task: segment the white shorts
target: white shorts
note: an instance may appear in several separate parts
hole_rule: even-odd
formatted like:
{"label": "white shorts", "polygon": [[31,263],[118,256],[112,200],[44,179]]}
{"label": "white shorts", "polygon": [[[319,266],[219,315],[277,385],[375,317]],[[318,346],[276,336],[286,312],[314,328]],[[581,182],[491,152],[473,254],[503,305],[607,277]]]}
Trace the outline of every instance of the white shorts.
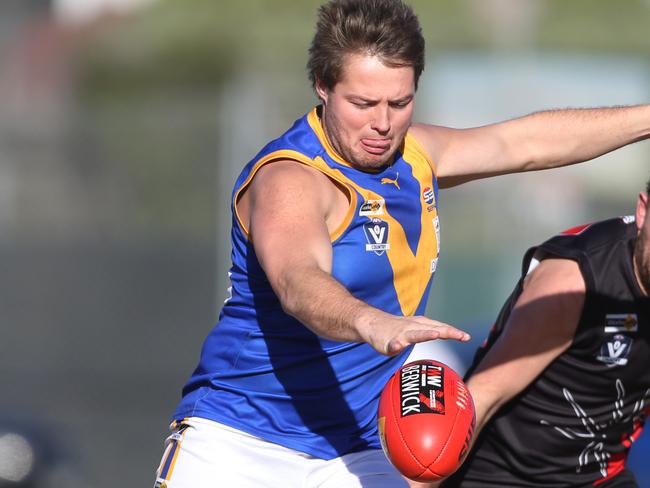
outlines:
{"label": "white shorts", "polygon": [[406,481],[388,461],[381,450],[368,450],[350,454],[330,460],[323,460],[261,439],[206,419],[193,417],[183,421],[181,425],[173,423],[171,427],[173,432],[165,441],[165,451],[156,475],[155,488],[227,488],[231,487],[278,488],[408,488]]}

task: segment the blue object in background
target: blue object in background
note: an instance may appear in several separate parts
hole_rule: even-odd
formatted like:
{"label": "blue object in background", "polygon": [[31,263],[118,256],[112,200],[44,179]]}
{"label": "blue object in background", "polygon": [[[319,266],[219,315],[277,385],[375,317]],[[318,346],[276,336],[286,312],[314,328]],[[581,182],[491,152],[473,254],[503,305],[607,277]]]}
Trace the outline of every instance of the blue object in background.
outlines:
{"label": "blue object in background", "polygon": [[628,466],[635,474],[640,488],[650,488],[650,435],[644,431],[638,440],[634,444],[631,449],[628,459]]}

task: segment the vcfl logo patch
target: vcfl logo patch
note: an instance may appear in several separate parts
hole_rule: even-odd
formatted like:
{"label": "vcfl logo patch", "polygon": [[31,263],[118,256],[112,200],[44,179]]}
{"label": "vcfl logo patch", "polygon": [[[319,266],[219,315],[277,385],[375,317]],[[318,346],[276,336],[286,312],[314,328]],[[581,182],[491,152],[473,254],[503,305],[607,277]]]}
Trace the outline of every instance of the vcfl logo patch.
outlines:
{"label": "vcfl logo patch", "polygon": [[600,354],[597,358],[600,361],[612,365],[625,366],[628,361],[628,356],[632,346],[633,340],[629,337],[622,334],[617,334],[602,344]]}
{"label": "vcfl logo patch", "polygon": [[366,245],[366,251],[371,251],[380,256],[386,251],[390,249],[390,245],[388,242],[388,223],[380,219],[372,219],[371,221],[367,222],[363,225],[364,232],[368,243]]}

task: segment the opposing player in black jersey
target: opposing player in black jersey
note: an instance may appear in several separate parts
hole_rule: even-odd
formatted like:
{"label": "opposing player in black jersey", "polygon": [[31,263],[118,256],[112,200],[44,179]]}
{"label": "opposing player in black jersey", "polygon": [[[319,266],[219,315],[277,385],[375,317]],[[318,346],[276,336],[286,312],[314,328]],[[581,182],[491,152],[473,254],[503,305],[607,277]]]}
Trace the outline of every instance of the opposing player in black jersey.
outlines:
{"label": "opposing player in black jersey", "polygon": [[634,475],[625,467],[628,450],[640,433],[650,409],[650,214],[648,209],[649,181],[646,190],[638,195],[635,217],[616,218],[568,230],[529,250],[524,258],[522,277],[504,306],[485,344],[478,352],[467,376],[476,404],[478,428],[482,430],[467,461],[455,475],[442,484],[443,488],[530,487],[637,487]]}

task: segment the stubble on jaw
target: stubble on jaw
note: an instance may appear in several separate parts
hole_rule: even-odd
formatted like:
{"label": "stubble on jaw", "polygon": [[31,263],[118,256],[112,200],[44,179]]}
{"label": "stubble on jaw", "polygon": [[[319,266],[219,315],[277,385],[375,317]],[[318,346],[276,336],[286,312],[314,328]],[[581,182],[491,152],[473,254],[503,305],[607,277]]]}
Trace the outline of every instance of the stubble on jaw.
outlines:
{"label": "stubble on jaw", "polygon": [[633,257],[633,264],[636,277],[643,291],[647,296],[650,289],[650,248],[646,232],[642,229],[638,235],[635,243]]}
{"label": "stubble on jaw", "polygon": [[335,116],[327,112],[327,110],[323,110],[321,118],[322,126],[328,141],[339,157],[359,170],[364,170],[377,171],[391,165],[394,161],[397,152],[397,148],[380,158],[369,156],[365,158],[362,156],[356,157],[352,147],[346,147],[343,141],[343,137],[341,131],[337,130],[337,124],[339,124]]}
{"label": "stubble on jaw", "polygon": [[338,122],[335,117],[325,112],[322,119],[325,136],[334,150],[342,159],[356,168],[362,170],[379,170],[391,164],[394,160],[395,150],[381,158],[373,158],[369,155],[366,159],[362,156],[355,156],[354,151],[352,147],[346,147],[343,141],[343,136],[340,131],[336,129]]}

